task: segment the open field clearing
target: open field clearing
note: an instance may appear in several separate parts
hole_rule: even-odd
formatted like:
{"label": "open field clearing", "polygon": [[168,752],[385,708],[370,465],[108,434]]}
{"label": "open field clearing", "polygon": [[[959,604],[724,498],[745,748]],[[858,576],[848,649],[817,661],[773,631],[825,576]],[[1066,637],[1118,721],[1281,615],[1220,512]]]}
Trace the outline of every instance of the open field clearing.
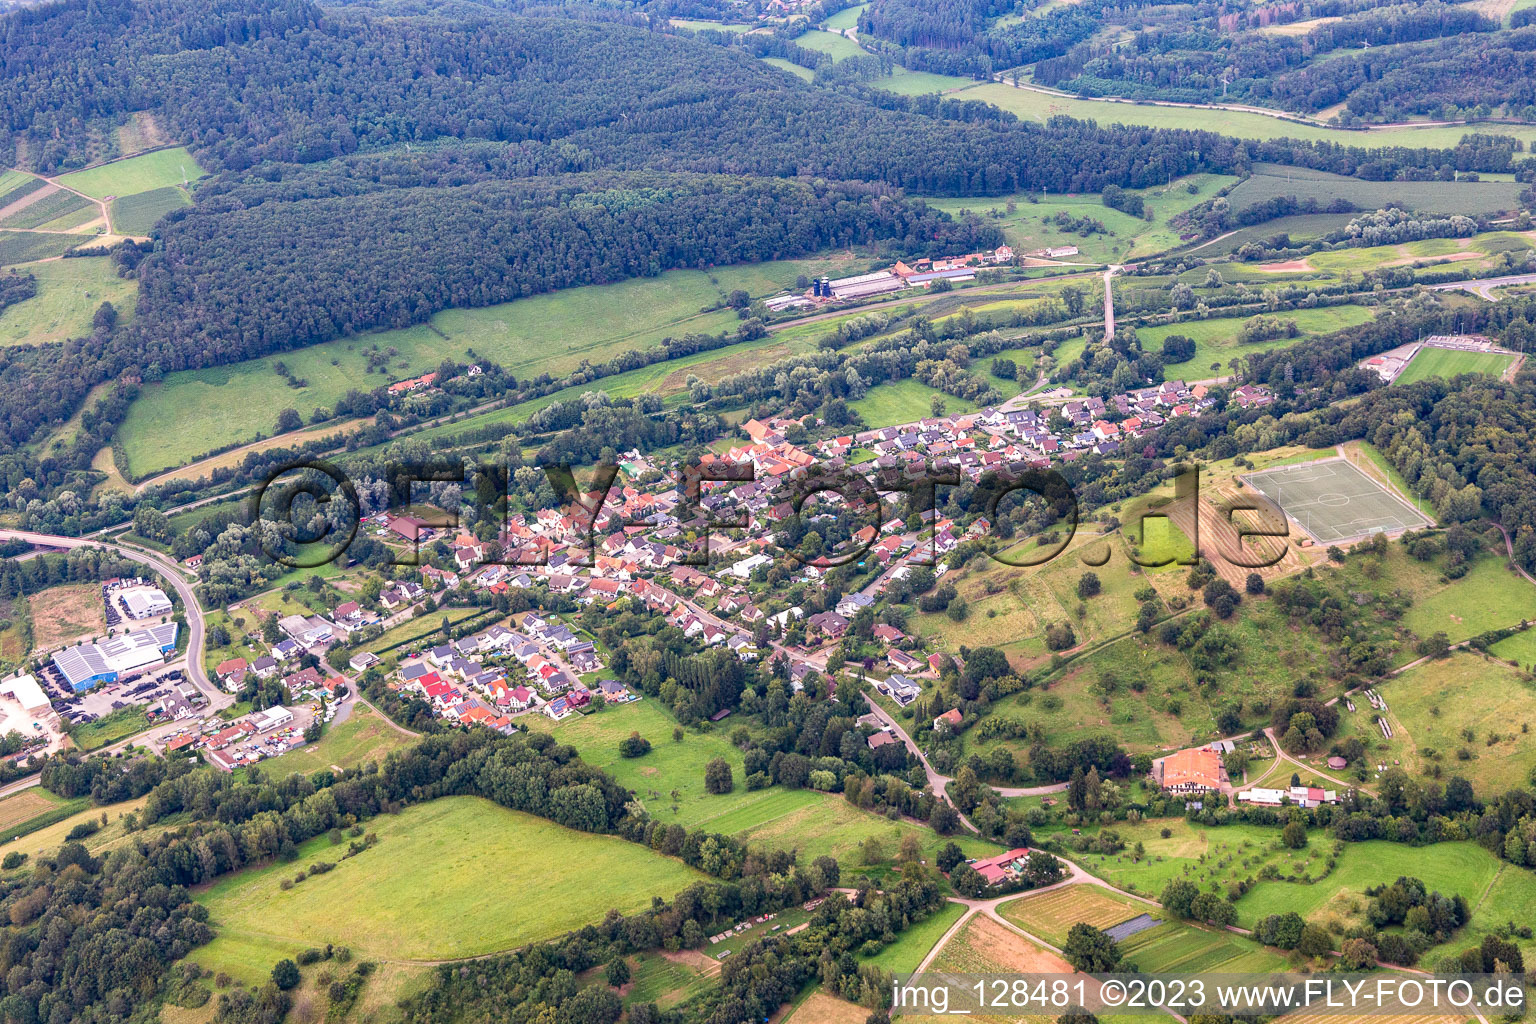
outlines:
{"label": "open field clearing", "polygon": [[[904,835],[915,834],[922,844],[923,857],[931,864],[941,847],[953,840],[970,856],[985,856],[1000,851],[992,844],[961,834],[943,838],[927,828],[904,821],[894,822],[851,805],[839,794],[818,794],[810,791],[778,790],[780,803],[789,804],[789,796],[810,795],[798,807],[774,817],[768,817],[757,807],[760,822],[744,829],[736,827],[750,812],[745,809],[735,814],[703,823],[705,828],[735,835],[753,844],[798,851],[802,864],[824,855],[835,857],[844,865],[845,872],[880,872],[899,867],[893,860]],[[867,863],[859,847],[871,838],[877,842],[884,856],[874,864]]]}
{"label": "open field clearing", "polygon": [[1309,268],[1331,274],[1358,273],[1382,267],[1409,266],[1418,263],[1453,263],[1472,271],[1483,267],[1492,275],[1506,272],[1502,257],[1507,253],[1524,254],[1534,246],[1529,232],[1494,231],[1463,238],[1434,238],[1389,245],[1335,249],[1312,254],[1303,261]]}
{"label": "open field clearing", "polygon": [[[93,316],[103,301],[110,301],[122,319],[131,315],[136,301],[136,282],[117,277],[108,257],[83,257],[31,265],[27,269],[37,279],[37,295],[0,311],[0,346],[20,344],[42,344],[90,335]],[[30,236],[47,238],[63,236]]]}
{"label": "open field clearing", "polygon": [[872,87],[903,95],[921,95],[931,93],[948,93],[966,89],[976,84],[974,79],[928,72],[912,71],[897,65],[891,77],[875,79],[869,83]]}
{"label": "open field clearing", "polygon": [[1501,376],[1516,357],[1501,353],[1460,351],[1429,347],[1421,348],[1393,384],[1407,384],[1433,377],[1449,379],[1467,373]]}
{"label": "open field clearing", "polygon": [[1228,196],[1233,209],[1240,211],[1280,196],[1293,196],[1300,200],[1315,199],[1324,206],[1330,201],[1344,199],[1363,211],[1379,209],[1392,202],[1400,203],[1410,210],[1438,214],[1468,214],[1493,213],[1515,208],[1518,204],[1518,194],[1522,186],[1513,182],[1480,181],[1474,182],[1378,182],[1335,176],[1326,179],[1258,173],[1238,184]]}
{"label": "open field clearing", "polygon": [[177,185],[172,185],[112,200],[110,211],[113,228],[119,233],[138,236],[147,236],[158,221],[170,211],[191,206],[191,199],[185,189]]}
{"label": "open field clearing", "polygon": [[106,632],[105,615],[100,586],[95,584],[53,586],[29,597],[32,614],[35,646],[43,650],[84,635],[96,635]]}
{"label": "open field clearing", "polygon": [[856,56],[863,56],[867,53],[855,42],[837,32],[810,30],[797,37],[794,42],[801,47],[829,54],[835,61]]}
{"label": "open field clearing", "polygon": [[105,199],[111,196],[122,197],[197,180],[206,173],[183,146],[151,152],[64,175],[58,179],[62,185],[96,199]]}
{"label": "open field clearing", "polygon": [[1508,568],[1503,554],[1490,552],[1480,555],[1463,578],[1442,582],[1442,577],[1434,573],[1435,564],[1416,563],[1404,554],[1401,558],[1390,557],[1401,552],[1390,552],[1386,564],[1395,585],[1414,595],[1414,604],[1404,614],[1402,623],[1422,638],[1443,630],[1454,643],[1488,631],[1518,625],[1523,619],[1536,619],[1536,588]]}
{"label": "open field clearing", "polygon": [[[677,270],[656,277],[570,289],[489,307],[441,311],[428,324],[342,339],[232,365],[168,374],[163,382],[145,387],[120,430],[135,477],[180,466],[213,449],[273,432],[278,411],[291,406],[308,420],[316,409],[328,409],[350,389],[368,390],[436,368],[444,358],[496,360],[521,379],[546,372],[558,376],[576,369],[582,361],[603,362],[626,350],[652,348],[665,338],[730,330],[740,322],[732,309],[701,312],[701,307],[718,305],[730,290],[740,288],[757,298],[793,285],[800,273],[840,272],[834,268],[850,263],[861,269],[866,263],[847,259],[786,261],[702,271]],[[646,390],[685,364],[681,359],[641,369],[634,393]],[[274,368],[281,361],[304,386],[295,389]],[[574,390],[612,389],[623,384],[615,377]],[[692,363],[722,358],[728,349],[691,356]],[[219,418],[205,416],[206,408],[221,409]],[[835,325],[822,324],[816,338]],[[551,395],[535,408],[558,399]]]}
{"label": "open field clearing", "polygon": [[732,33],[740,33],[750,30],[753,26],[743,23],[729,23],[698,19],[673,18],[668,20],[674,26],[695,31],[716,31]]}
{"label": "open field clearing", "polygon": [[1187,108],[1060,97],[998,83],[987,83],[967,90],[963,98],[987,101],[1022,118],[1043,123],[1057,114],[1109,124],[1143,125],[1151,127],[1211,131],[1240,138],[1263,139],[1289,138],[1371,148],[1390,146],[1429,147],[1453,147],[1470,131],[1509,135],[1529,144],[1536,141],[1536,126],[1492,124],[1407,127],[1360,131],[1320,127],[1255,113],[1208,108]]}
{"label": "open field clearing", "polygon": [[72,807],[82,811],[87,805],[85,799],[68,800],[36,785],[0,799],[0,840],[10,839],[24,831],[30,831],[29,824],[44,816],[65,813]]}
{"label": "open field clearing", "polygon": [[863,1024],[870,1014],[867,1008],[818,990],[793,1009],[788,1017],[784,1018],[783,1024]]}
{"label": "open field clearing", "polygon": [[1059,947],[1064,945],[1071,927],[1077,923],[1085,923],[1104,930],[1147,913],[1155,913],[1158,909],[1093,885],[1074,885],[1004,903],[998,909],[1002,915],[1025,930]]}
{"label": "open field clearing", "polygon": [[[653,894],[668,897],[703,876],[680,863],[614,837],[582,833],[472,797],[447,797],[368,822],[379,844],[285,891],[278,884],[320,860],[338,860],[341,852],[323,836],[302,846],[298,860],[249,870],[221,879],[200,894],[219,937],[191,955],[201,965],[254,983],[264,979],[275,961],[313,945],[348,945],[359,955],[382,959],[421,960],[469,956],[518,947],[600,919],[612,907],[628,913],[648,905]],[[566,868],[591,877],[624,877],[624,886],[542,885],[552,868]]]}
{"label": "open field clearing", "polygon": [[839,32],[857,27],[857,23],[860,15],[870,4],[863,3],[842,10],[828,17],[821,23],[823,27]]}
{"label": "open field clearing", "polygon": [[416,741],[408,736],[369,706],[355,703],[346,722],[330,724],[318,743],[309,744],[262,763],[262,771],[270,778],[278,778],[292,772],[311,774],[322,769],[359,767],[370,762],[382,764],[389,753],[412,746]]}
{"label": "open field clearing", "polygon": [[787,72],[804,81],[812,81],[814,77],[814,72],[783,58],[766,57],[761,58],[763,62],[781,70]]}
{"label": "open field clearing", "polygon": [[1294,338],[1283,337],[1248,343],[1239,341],[1239,330],[1253,317],[1232,317],[1184,321],[1178,323],[1137,329],[1137,336],[1146,351],[1160,352],[1165,337],[1179,335],[1191,338],[1196,344],[1194,356],[1184,362],[1168,364],[1165,375],[1169,378],[1182,377],[1191,380],[1204,379],[1213,374],[1229,372],[1227,365],[1234,358],[1288,346],[1309,337],[1330,333],[1371,320],[1376,313],[1373,308],[1357,305],[1343,305],[1320,308],[1290,310],[1277,315],[1281,321],[1294,321],[1300,333]]}

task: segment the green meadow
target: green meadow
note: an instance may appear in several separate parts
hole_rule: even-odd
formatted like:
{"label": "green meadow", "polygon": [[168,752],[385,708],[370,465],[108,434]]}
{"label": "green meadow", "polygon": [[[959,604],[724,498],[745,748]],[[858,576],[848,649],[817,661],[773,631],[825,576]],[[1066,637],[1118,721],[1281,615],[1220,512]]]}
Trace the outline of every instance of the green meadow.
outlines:
{"label": "green meadow", "polygon": [[122,197],[194,181],[207,173],[183,146],[156,151],[67,174],[57,179],[61,185],[97,199],[104,199],[110,196]]}
{"label": "green meadow", "polygon": [[136,281],[117,277],[109,257],[81,257],[35,264],[26,268],[37,280],[37,295],[0,311],[0,347],[22,344],[44,344],[90,335],[93,316],[104,301],[110,301],[119,313],[120,320],[130,318],[136,302]]}

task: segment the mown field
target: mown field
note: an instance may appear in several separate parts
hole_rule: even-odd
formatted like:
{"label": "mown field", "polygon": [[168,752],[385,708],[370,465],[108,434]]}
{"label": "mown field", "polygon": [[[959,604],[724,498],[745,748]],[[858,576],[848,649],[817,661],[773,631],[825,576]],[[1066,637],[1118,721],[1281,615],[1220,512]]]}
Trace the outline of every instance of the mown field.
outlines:
{"label": "mown field", "polygon": [[183,146],[156,151],[63,175],[57,180],[69,188],[97,199],[105,199],[110,196],[122,197],[194,181],[207,173]]}
{"label": "mown field", "polygon": [[978,408],[975,403],[947,394],[917,380],[909,378],[892,383],[878,385],[870,389],[862,399],[849,403],[850,408],[859,413],[865,427],[870,429],[910,423],[933,416],[933,401],[936,396],[942,403],[945,414],[972,412]]}
{"label": "mown field", "polygon": [[1437,348],[1423,348],[1416,354],[1393,384],[1407,384],[1433,377],[1450,378],[1464,374],[1502,375],[1516,357],[1500,353],[1459,351]]}
{"label": "mown field", "polygon": [[1362,210],[1375,210],[1394,202],[1416,211],[1438,214],[1467,214],[1494,213],[1515,208],[1518,204],[1519,183],[1491,181],[1463,182],[1374,182],[1333,175],[1322,177],[1258,173],[1244,180],[1228,194],[1233,210],[1241,211],[1276,197],[1293,196],[1300,200],[1315,199],[1324,206],[1332,200],[1343,199]]}
{"label": "mown field", "polygon": [[[311,946],[346,945],[365,957],[407,961],[469,956],[518,947],[600,919],[610,908],[630,912],[649,905],[652,895],[667,897],[703,876],[683,864],[619,839],[576,831],[472,797],[447,797],[368,822],[368,829],[380,837],[377,845],[347,860],[324,836],[303,845],[298,858],[224,877],[199,894],[219,937],[191,955],[200,965],[255,984],[265,979],[274,962]],[[283,891],[280,884],[321,859],[338,866]],[[624,879],[623,884],[579,884],[579,878]]]}
{"label": "mown field", "polygon": [[[962,99],[987,101],[1024,119],[1045,123],[1052,116],[1062,115],[1109,124],[1143,125],[1151,127],[1209,131],[1240,138],[1263,139],[1289,138],[1371,148],[1391,146],[1428,147],[1454,147],[1472,128],[1462,125],[1389,128],[1360,131],[1315,126],[1254,113],[1207,108],[1186,108],[1055,96],[994,82],[967,89]],[[1536,127],[1487,123],[1475,126],[1475,131],[1514,136],[1528,146],[1536,141]]]}
{"label": "mown field", "polygon": [[[135,478],[183,465],[213,449],[274,432],[277,412],[292,407],[308,420],[317,409],[329,409],[350,389],[368,390],[436,368],[444,358],[495,360],[521,379],[546,372],[558,376],[577,368],[583,359],[601,363],[626,350],[651,348],[666,338],[695,333],[718,334],[740,323],[733,310],[700,311],[718,304],[730,290],[740,288],[759,298],[794,285],[799,274],[833,272],[847,260],[809,260],[719,268],[712,271],[678,270],[653,278],[571,289],[485,308],[444,310],[425,325],[348,338],[232,365],[168,374],[163,382],[145,387],[120,430]],[[688,364],[723,357],[723,352],[712,352],[639,370],[635,394]],[[273,367],[281,361],[305,386],[294,388]],[[623,383],[613,378],[575,390],[612,389]],[[222,411],[218,418],[203,415],[209,407]],[[371,358],[384,372],[368,372]]]}
{"label": "mown field", "polygon": [[[0,311],[0,347],[19,344],[42,344],[90,335],[93,316],[103,302],[109,300],[118,311],[121,320],[130,317],[136,304],[137,282],[116,276],[109,257],[82,257],[30,265],[27,269],[37,280],[37,295]],[[30,238],[68,237],[35,235]],[[4,236],[0,233],[0,248],[4,247]]]}

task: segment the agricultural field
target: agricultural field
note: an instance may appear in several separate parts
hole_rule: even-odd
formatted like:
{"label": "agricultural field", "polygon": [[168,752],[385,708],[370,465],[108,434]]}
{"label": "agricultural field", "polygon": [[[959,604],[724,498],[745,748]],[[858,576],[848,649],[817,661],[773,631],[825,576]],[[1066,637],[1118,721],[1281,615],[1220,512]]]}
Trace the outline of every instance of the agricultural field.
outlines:
{"label": "agricultural field", "polygon": [[[1054,95],[995,82],[969,88],[963,98],[985,101],[1025,119],[1043,123],[1053,116],[1062,115],[1109,124],[1143,125],[1151,127],[1210,131],[1238,138],[1261,139],[1291,138],[1307,141],[1324,141],[1347,146],[1455,147],[1469,129],[1463,125],[1381,128],[1365,132],[1318,126],[1261,114],[1206,107],[1177,107],[1120,101],[1083,99]],[[1477,131],[1513,136],[1529,146],[1536,141],[1536,126],[1491,124],[1477,125]]]}
{"label": "agricultural field", "polygon": [[[136,302],[137,282],[117,276],[108,257],[91,256],[34,264],[26,268],[37,280],[37,295],[0,311],[0,347],[21,344],[43,344],[90,335],[93,316],[103,302],[111,302],[122,320],[130,318]],[[56,238],[69,236],[32,235],[31,238]],[[4,234],[0,232],[0,247],[4,246]]]}
{"label": "agricultural field", "polygon": [[1503,258],[1506,253],[1524,254],[1533,248],[1532,237],[1528,232],[1496,231],[1478,234],[1465,238],[1435,238],[1389,245],[1341,248],[1315,253],[1300,262],[1303,267],[1335,275],[1351,272],[1358,273],[1382,267],[1402,267],[1420,264],[1455,264],[1470,270],[1484,270],[1495,275],[1508,272]]}
{"label": "agricultural field", "polygon": [[97,199],[128,196],[170,186],[179,186],[204,176],[206,172],[183,146],[151,152],[63,175],[58,180],[63,186]]}
{"label": "agricultural field", "polygon": [[1252,317],[1233,317],[1186,321],[1154,327],[1138,328],[1136,333],[1144,350],[1159,352],[1165,338],[1172,335],[1188,336],[1196,343],[1195,354],[1187,361],[1167,365],[1167,376],[1198,380],[1214,373],[1226,373],[1231,359],[1286,346],[1308,337],[1330,333],[1363,323],[1373,318],[1376,311],[1371,307],[1351,305],[1291,310],[1276,315],[1283,321],[1295,321],[1300,333],[1294,338],[1282,337],[1259,342],[1243,343],[1238,340],[1240,328]]}
{"label": "agricultural field", "polygon": [[[147,798],[141,797],[129,801],[98,807],[90,806],[86,800],[79,801],[80,810],[55,822],[0,845],[0,853],[20,852],[27,855],[30,860],[42,853],[56,849],[64,843],[70,831],[86,820],[100,822],[105,815],[106,822],[99,830],[79,841],[96,857],[129,839],[130,835],[123,822],[123,817],[141,808]],[[76,801],[67,801],[61,806],[68,807],[75,806]],[[141,831],[137,835],[142,838],[146,834]]]}
{"label": "agricultural field", "polygon": [[863,3],[842,10],[825,19],[821,24],[824,28],[839,32],[856,28],[859,17],[864,10],[868,7],[868,3]]}
{"label": "agricultural field", "polygon": [[415,740],[369,706],[354,702],[349,716],[345,721],[328,725],[321,739],[262,763],[262,772],[272,779],[294,772],[308,775],[323,769],[358,767],[371,762],[381,764],[390,753],[412,746]]}
{"label": "agricultural field", "polygon": [[1240,211],[1280,196],[1293,196],[1301,200],[1312,198],[1325,206],[1330,201],[1344,199],[1360,210],[1375,210],[1395,201],[1414,211],[1444,215],[1494,213],[1516,208],[1521,185],[1513,182],[1482,181],[1472,182],[1375,182],[1335,175],[1325,177],[1256,173],[1236,186],[1227,196],[1234,211]]}
{"label": "agricultural field", "polygon": [[185,189],[178,185],[172,185],[115,199],[110,203],[110,213],[113,229],[118,233],[136,236],[147,236],[158,221],[168,213],[191,205],[191,198]]}
{"label": "agricultural field", "polygon": [[19,229],[35,229],[81,210],[90,210],[95,206],[90,201],[70,191],[59,189],[37,198],[0,219],[0,227]]}
{"label": "agricultural field", "polygon": [[[274,962],[309,947],[334,942],[364,956],[407,961],[470,956],[523,946],[602,918],[610,908],[629,913],[649,905],[653,894],[668,897],[703,876],[678,862],[617,838],[579,832],[472,797],[446,797],[369,822],[379,844],[347,860],[324,836],[302,845],[298,858],[226,876],[198,895],[219,937],[190,957],[206,968],[255,984],[265,979]],[[588,877],[624,877],[624,886],[546,885],[552,865],[567,866]],[[336,867],[285,890],[279,885],[321,859],[336,862]],[[483,914],[487,893],[516,894],[498,901],[498,913]]]}
{"label": "agricultural field", "polygon": [[1213,930],[1182,922],[1170,922],[1135,934],[1119,943],[1126,962],[1133,964],[1142,972],[1152,974],[1191,975],[1206,973],[1238,973],[1280,971],[1287,965],[1285,957],[1267,949],[1256,942],[1230,932]]}
{"label": "agricultural field", "polygon": [[1501,376],[1514,360],[1515,356],[1501,353],[1461,351],[1427,347],[1420,349],[1393,384],[1407,384],[1434,377],[1447,379],[1464,374],[1480,374],[1492,376]]}
{"label": "agricultural field", "polygon": [[[740,323],[733,310],[700,311],[719,304],[730,291],[740,288],[759,298],[794,285],[799,274],[839,273],[847,259],[789,261],[703,270],[682,270],[616,284],[580,287],[483,308],[444,310],[423,325],[342,339],[237,364],[168,374],[163,382],[145,387],[120,430],[134,478],[181,466],[211,450],[273,433],[277,412],[291,406],[307,420],[319,409],[328,409],[351,388],[370,389],[436,368],[446,358],[495,360],[521,379],[546,372],[559,376],[577,368],[583,359],[601,363],[626,350],[652,348],[665,338],[694,333],[718,334]],[[732,350],[717,350],[636,370],[634,393],[655,389],[655,383],[686,366],[723,358]],[[626,374],[572,390],[571,398],[596,387],[618,395]],[[279,361],[305,386],[294,389],[274,368]],[[562,396],[556,395],[530,402],[526,415]],[[455,432],[493,420],[478,420],[445,429]],[[223,410],[217,419],[202,414],[206,407]],[[818,324],[817,338],[836,325]],[[751,346],[773,345],[773,339],[762,339]],[[384,372],[369,372],[370,359]]]}
{"label": "agricultural field", "polygon": [[1080,921],[1104,930],[1144,914],[1157,914],[1157,908],[1096,885],[1072,885],[1044,893],[1030,895],[1002,904],[998,910],[1007,920],[1059,948],[1064,945],[1071,927]]}
{"label": "agricultural field", "polygon": [[[39,786],[32,786],[0,800],[0,844],[46,827],[48,823],[69,817],[90,807],[87,798],[67,799]],[[0,852],[10,852],[8,847],[0,846]]]}
{"label": "agricultural field", "polygon": [[61,234],[45,234],[17,231],[0,231],[0,266],[18,265],[57,257],[81,244],[88,239],[84,236]]}
{"label": "agricultural field", "polygon": [[106,628],[104,607],[100,587],[93,584],[71,584],[51,587],[29,597],[33,623],[34,643],[39,650],[47,650],[77,638],[104,633]]}

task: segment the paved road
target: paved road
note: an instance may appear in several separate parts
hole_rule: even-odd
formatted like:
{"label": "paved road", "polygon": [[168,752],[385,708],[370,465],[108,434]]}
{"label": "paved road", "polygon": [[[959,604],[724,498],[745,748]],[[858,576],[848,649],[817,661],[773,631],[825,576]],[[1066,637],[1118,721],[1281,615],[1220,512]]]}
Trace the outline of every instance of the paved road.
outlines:
{"label": "paved road", "polygon": [[1115,330],[1115,319],[1112,288],[1112,278],[1124,268],[1118,265],[1112,265],[1105,270],[1103,276],[1104,298],[1104,337],[1106,342],[1113,338]]}
{"label": "paved road", "polygon": [[1457,290],[1469,291],[1485,299],[1493,300],[1492,290],[1504,286],[1536,283],[1536,273],[1505,276],[1434,284],[1425,286],[1429,289],[1442,291]]}

